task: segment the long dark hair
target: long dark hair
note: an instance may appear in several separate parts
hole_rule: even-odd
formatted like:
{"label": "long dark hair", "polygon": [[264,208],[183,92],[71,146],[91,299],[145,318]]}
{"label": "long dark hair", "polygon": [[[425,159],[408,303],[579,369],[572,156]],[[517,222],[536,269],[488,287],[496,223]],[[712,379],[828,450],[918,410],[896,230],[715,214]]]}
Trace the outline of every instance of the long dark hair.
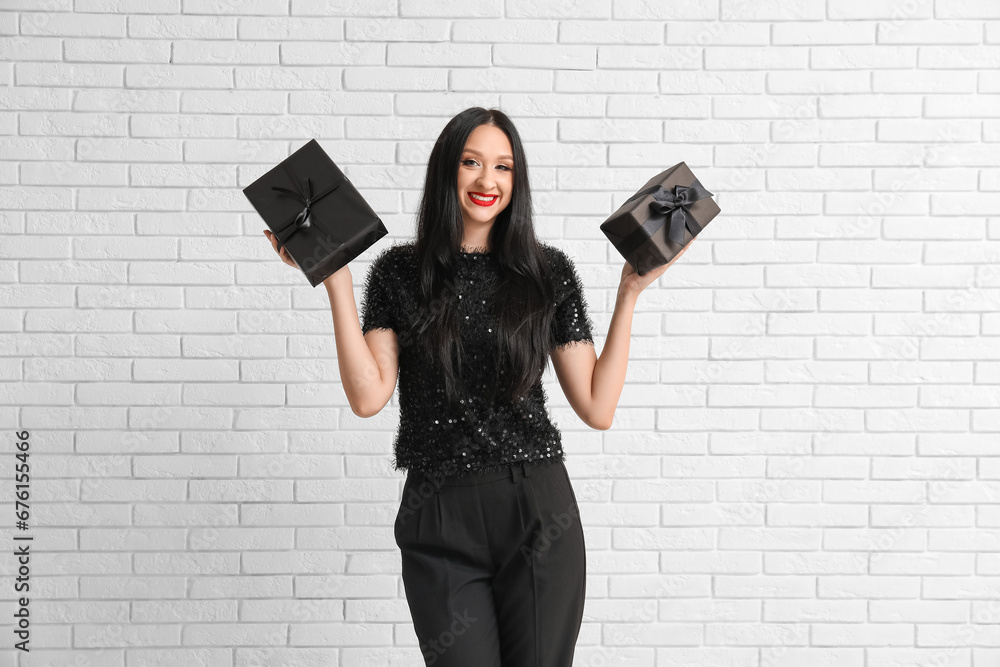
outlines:
{"label": "long dark hair", "polygon": [[500,271],[495,307],[499,321],[496,355],[498,375],[493,384],[495,394],[512,401],[524,395],[543,373],[549,354],[549,336],[554,310],[554,295],[546,254],[535,236],[526,156],[518,133],[510,118],[501,110],[471,107],[454,116],[443,129],[431,151],[417,221],[417,236],[414,247],[419,267],[419,289],[427,322],[420,339],[425,353],[437,362],[444,378],[446,399],[453,402],[459,394],[463,354],[457,311],[457,297],[449,285],[454,285],[455,264],[464,236],[464,227],[457,189],[458,169],[466,141],[476,127],[486,124],[496,126],[505,133],[511,144],[513,161],[511,202],[497,217],[490,230],[489,247],[496,257]]}

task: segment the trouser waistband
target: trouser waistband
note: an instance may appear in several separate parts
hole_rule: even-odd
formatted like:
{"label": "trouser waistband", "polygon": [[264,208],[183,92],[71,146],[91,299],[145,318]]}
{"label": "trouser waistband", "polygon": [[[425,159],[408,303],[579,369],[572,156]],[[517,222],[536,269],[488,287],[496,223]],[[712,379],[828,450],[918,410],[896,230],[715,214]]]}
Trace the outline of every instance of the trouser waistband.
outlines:
{"label": "trouser waistband", "polygon": [[408,476],[412,476],[421,481],[428,481],[433,487],[435,493],[439,493],[442,488],[450,486],[471,486],[499,481],[505,479],[510,479],[513,484],[523,477],[530,477],[533,468],[543,465],[552,465],[556,462],[549,459],[538,459],[540,460],[510,463],[502,469],[484,473],[470,473],[463,475],[449,475],[429,474],[419,470],[412,470],[408,472]]}

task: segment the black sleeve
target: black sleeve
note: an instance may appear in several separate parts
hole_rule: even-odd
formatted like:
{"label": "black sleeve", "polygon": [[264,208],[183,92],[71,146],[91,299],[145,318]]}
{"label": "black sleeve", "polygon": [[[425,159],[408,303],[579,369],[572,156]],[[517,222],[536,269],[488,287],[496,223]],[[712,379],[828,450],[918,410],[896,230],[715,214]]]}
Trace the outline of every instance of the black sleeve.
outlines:
{"label": "black sleeve", "polygon": [[552,263],[555,286],[556,303],[552,329],[552,346],[559,347],[578,341],[583,341],[593,344],[593,324],[589,315],[582,282],[570,257],[562,250],[553,248]]}
{"label": "black sleeve", "polygon": [[399,333],[395,315],[398,311],[399,305],[394,284],[396,273],[392,258],[394,245],[382,250],[369,267],[365,281],[362,299],[361,329],[363,333],[376,328],[391,329]]}

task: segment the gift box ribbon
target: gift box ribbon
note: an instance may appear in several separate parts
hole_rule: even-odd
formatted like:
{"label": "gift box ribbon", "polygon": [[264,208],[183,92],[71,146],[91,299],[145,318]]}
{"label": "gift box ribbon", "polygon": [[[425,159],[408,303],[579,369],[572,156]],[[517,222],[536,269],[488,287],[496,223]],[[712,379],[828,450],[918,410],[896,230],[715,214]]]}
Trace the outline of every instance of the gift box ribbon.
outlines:
{"label": "gift box ribbon", "polygon": [[617,247],[622,255],[629,255],[650,238],[669,220],[668,237],[672,242],[683,245],[685,227],[695,237],[703,228],[689,211],[689,206],[698,200],[713,196],[696,178],[690,186],[675,185],[672,192],[661,185],[652,186],[637,193],[631,197],[625,203],[644,197],[649,194],[653,194],[653,201],[649,204],[652,214],[642,225],[627,236]]}
{"label": "gift box ribbon", "polygon": [[282,167],[296,189],[294,190],[278,186],[272,186],[271,189],[296,199],[303,204],[303,209],[287,222],[275,230],[279,249],[286,243],[288,239],[301,229],[311,224],[311,206],[319,200],[337,189],[344,181],[343,179],[330,186],[318,194],[313,194],[312,190],[311,179],[307,177],[305,190],[303,189],[301,183],[290,169],[287,164],[283,162]]}

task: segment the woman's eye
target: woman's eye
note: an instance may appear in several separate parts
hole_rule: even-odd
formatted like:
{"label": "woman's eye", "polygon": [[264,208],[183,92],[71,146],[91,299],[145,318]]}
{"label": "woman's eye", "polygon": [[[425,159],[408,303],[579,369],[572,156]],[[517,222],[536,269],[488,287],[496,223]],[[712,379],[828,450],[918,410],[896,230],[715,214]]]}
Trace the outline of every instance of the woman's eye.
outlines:
{"label": "woman's eye", "polygon": [[[474,166],[477,162],[473,159],[464,159],[466,160],[462,160],[461,164],[466,165],[464,164],[472,163]],[[503,169],[508,171],[512,171],[513,170],[509,167],[505,165],[502,164],[497,166],[504,168]]]}

